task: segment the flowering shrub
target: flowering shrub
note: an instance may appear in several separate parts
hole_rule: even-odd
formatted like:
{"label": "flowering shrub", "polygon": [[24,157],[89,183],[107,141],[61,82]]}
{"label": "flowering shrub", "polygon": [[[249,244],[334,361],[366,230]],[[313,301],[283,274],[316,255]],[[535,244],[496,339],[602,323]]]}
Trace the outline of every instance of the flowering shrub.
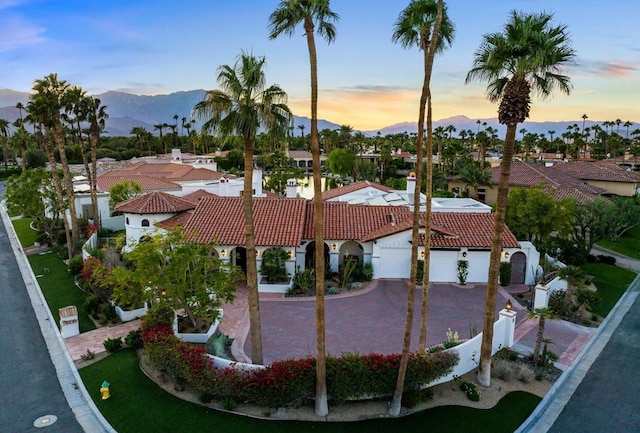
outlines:
{"label": "flowering shrub", "polygon": [[[311,400],[315,394],[315,359],[310,357],[294,360],[276,361],[264,369],[247,371],[232,368],[214,369],[202,348],[180,342],[167,325],[143,325],[142,336],[150,360],[157,368],[176,379],[189,381],[198,391],[203,401],[215,400],[223,402],[227,408],[244,401],[264,407],[299,406]],[[395,388],[401,354],[388,355],[374,354],[364,355],[345,353],[341,357],[327,357],[327,385],[330,398],[337,405],[348,399],[391,395]],[[459,359],[456,353],[439,352],[434,354],[422,353],[410,354],[405,386],[406,391],[416,390],[451,371]]]}
{"label": "flowering shrub", "polygon": [[99,230],[97,225],[93,223],[89,223],[85,228],[84,233],[86,238],[88,238]]}

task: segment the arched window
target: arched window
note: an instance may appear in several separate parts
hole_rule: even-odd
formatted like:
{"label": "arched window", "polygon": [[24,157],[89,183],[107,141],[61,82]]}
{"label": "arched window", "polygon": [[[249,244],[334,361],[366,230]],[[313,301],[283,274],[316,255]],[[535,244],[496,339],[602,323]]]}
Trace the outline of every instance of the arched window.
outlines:
{"label": "arched window", "polygon": [[126,221],[126,225],[129,225],[130,224],[129,219],[127,216]]}
{"label": "arched window", "polygon": [[149,227],[150,223],[149,225],[149,220],[145,219],[143,219],[141,224],[143,228],[144,227]]}

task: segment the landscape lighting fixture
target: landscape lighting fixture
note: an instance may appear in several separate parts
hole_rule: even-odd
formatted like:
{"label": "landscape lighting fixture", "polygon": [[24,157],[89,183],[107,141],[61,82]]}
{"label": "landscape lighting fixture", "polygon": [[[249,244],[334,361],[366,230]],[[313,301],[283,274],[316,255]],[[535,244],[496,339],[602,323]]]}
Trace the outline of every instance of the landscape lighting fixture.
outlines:
{"label": "landscape lighting fixture", "polygon": [[506,304],[505,307],[507,311],[511,311],[512,307],[512,304],[510,299],[509,299]]}

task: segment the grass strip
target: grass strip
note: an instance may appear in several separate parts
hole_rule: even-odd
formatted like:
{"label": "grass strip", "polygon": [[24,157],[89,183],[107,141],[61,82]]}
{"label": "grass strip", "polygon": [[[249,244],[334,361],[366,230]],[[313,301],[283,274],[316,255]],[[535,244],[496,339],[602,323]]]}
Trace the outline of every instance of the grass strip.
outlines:
{"label": "grass strip", "polygon": [[629,270],[611,265],[600,263],[586,263],[582,268],[586,273],[594,276],[593,282],[598,289],[598,292],[601,296],[601,300],[594,309],[594,313],[606,317],[635,278],[636,274]]}
{"label": "grass strip", "polygon": [[84,303],[87,295],[75,285],[73,278],[69,273],[67,266],[55,253],[49,251],[45,253],[28,255],[28,259],[35,274],[44,296],[57,325],[59,325],[59,309],[68,306],[74,305],[78,308],[79,328],[81,333],[96,329],[94,324],[87,315],[84,307]]}

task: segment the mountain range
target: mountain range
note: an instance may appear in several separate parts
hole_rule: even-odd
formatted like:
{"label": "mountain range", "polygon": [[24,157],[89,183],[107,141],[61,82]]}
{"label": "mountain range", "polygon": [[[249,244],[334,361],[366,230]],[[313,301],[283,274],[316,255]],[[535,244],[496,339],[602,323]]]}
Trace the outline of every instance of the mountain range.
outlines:
{"label": "mountain range", "polygon": [[[157,135],[153,125],[162,123],[175,124],[174,116],[178,116],[177,122],[180,127],[183,118],[190,119],[192,107],[201,100],[205,90],[189,90],[164,95],[146,96],[114,91],[110,91],[94,96],[100,99],[102,104],[106,106],[109,117],[107,121],[105,135],[116,136],[128,136],[133,127],[141,127]],[[496,118],[474,119],[461,115],[433,121],[434,128],[439,126],[446,127],[452,124],[458,132],[464,129],[476,132],[486,121],[486,125],[497,129],[500,138],[505,134],[505,127],[499,124]],[[31,94],[7,89],[0,89],[0,118],[13,122],[19,117],[19,110],[15,107],[17,103],[27,104]],[[568,126],[576,124],[582,127],[582,119],[573,121],[547,122],[532,122],[526,121],[518,127],[519,130],[523,128],[532,133],[548,135],[548,131],[555,131],[556,137],[566,131]],[[417,132],[417,122],[402,122],[373,130],[361,131],[368,136],[375,136],[378,132],[382,135]],[[294,115],[295,135],[300,135],[298,125],[304,125],[303,131],[310,132],[310,121],[308,117]],[[340,124],[321,119],[318,119],[318,130],[340,128]],[[587,120],[584,125],[587,127],[599,122]]]}

